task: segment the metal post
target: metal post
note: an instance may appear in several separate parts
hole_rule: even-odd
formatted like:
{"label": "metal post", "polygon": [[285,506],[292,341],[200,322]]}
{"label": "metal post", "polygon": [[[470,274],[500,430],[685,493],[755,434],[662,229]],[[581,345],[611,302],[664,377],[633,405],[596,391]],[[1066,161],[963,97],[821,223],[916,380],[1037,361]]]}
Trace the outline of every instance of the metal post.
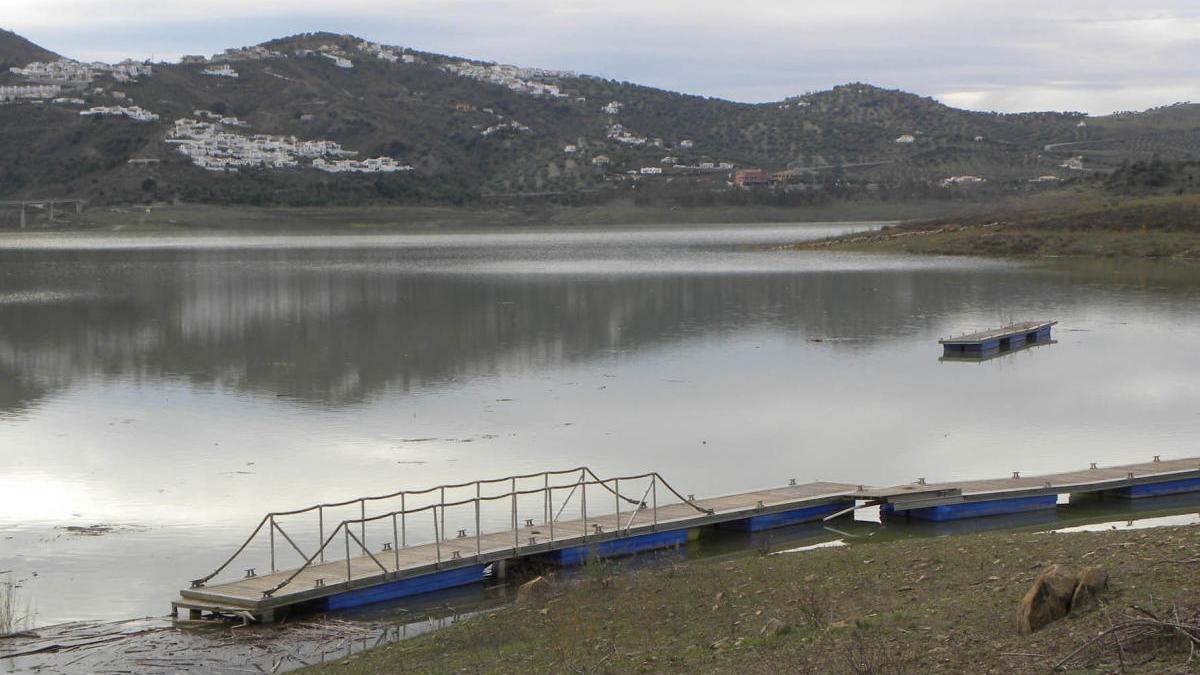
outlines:
{"label": "metal post", "polygon": [[324,530],[323,505],[318,507],[319,529],[319,546],[321,547],[320,552],[320,560],[323,564],[325,562],[324,543],[325,545]]}
{"label": "metal post", "polygon": [[619,491],[619,479],[614,477],[614,491],[616,507],[615,517],[616,519],[616,523],[614,528],[614,532],[618,532],[620,529],[620,511],[621,501]]}
{"label": "metal post", "polygon": [[346,556],[347,582],[349,583],[352,579],[351,568],[349,534],[349,526],[343,523],[344,529],[345,548]]}
{"label": "metal post", "polygon": [[481,518],[480,513],[481,509],[480,492],[480,487],[478,483],[476,484],[477,492],[475,503],[475,527],[476,549],[476,557],[479,558],[481,554]]}
{"label": "metal post", "polygon": [[544,474],[544,522],[551,522],[551,500],[549,484],[549,474],[548,472]]}
{"label": "metal post", "polygon": [[401,493],[401,545],[406,547],[406,517],[405,494]]}
{"label": "metal post", "polygon": [[[434,519],[433,517],[435,533],[435,545],[436,563],[440,566],[441,559],[440,556],[440,547],[441,535],[438,526],[438,516],[437,509],[435,506],[434,511]],[[444,520],[444,506],[442,516]]]}
{"label": "metal post", "polygon": [[657,474],[652,474],[652,521],[653,529],[657,530]]}
{"label": "metal post", "polygon": [[360,525],[361,540],[360,545],[364,554],[367,554],[366,543],[366,538],[365,525],[366,521],[365,508],[365,498],[360,500],[360,516],[362,519]]}
{"label": "metal post", "polygon": [[519,547],[518,512],[516,478],[513,477],[511,481],[512,507],[512,524],[514,539],[514,555]]}
{"label": "metal post", "polygon": [[445,514],[444,510],[445,506],[445,488],[444,486],[440,488],[440,496],[441,518],[441,526],[440,530],[443,534],[445,531]]}
{"label": "metal post", "polygon": [[587,483],[585,479],[582,485],[581,498],[581,513],[583,525],[583,535],[585,542],[587,538],[587,525],[586,502],[586,489]]}
{"label": "metal post", "polygon": [[399,572],[400,565],[399,560],[399,553],[397,529],[397,516],[393,511],[392,515],[393,533],[393,546],[396,571]]}
{"label": "metal post", "polygon": [[274,517],[273,514],[270,518],[269,528],[270,530],[270,550],[271,570],[273,574],[276,570],[275,543],[275,524]]}

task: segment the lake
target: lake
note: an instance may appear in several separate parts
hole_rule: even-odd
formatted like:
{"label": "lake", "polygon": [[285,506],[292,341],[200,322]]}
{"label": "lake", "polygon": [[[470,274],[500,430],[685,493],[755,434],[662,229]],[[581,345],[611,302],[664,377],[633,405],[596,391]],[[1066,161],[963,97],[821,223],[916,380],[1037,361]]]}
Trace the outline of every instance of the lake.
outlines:
{"label": "lake", "polygon": [[[0,235],[0,572],[8,570],[37,610],[38,624],[163,614],[186,581],[205,574],[232,552],[265,512],[443,483],[586,465],[602,476],[658,471],[682,491],[702,496],[819,479],[875,484],[1048,472],[1104,464],[1198,455],[1200,414],[1200,267],[1173,265],[1099,263],[1032,266],[1001,261],[779,250],[778,245],[872,225],[842,224],[588,231],[318,236]],[[981,363],[942,363],[937,338],[1021,319],[1057,319],[1056,342]]]}

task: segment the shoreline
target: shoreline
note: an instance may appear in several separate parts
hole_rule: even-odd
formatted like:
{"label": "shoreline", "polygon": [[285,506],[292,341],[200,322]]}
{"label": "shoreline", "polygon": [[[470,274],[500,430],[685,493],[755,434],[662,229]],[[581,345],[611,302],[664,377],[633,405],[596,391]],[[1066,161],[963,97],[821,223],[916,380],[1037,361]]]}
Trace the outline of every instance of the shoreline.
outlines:
{"label": "shoreline", "polygon": [[976,217],[906,222],[874,233],[849,235],[798,244],[789,248],[797,250],[835,250],[916,254],[1022,258],[1063,258],[1200,260],[1200,193],[1137,198],[1104,203],[1091,202],[1063,208],[1047,208],[1016,212],[1000,212],[985,218]]}
{"label": "shoreline", "polygon": [[[745,555],[682,562],[658,569],[627,569],[623,563],[596,563],[585,569],[578,584],[555,584],[544,602],[505,606],[430,634],[304,671],[312,673],[455,672],[796,672],[875,673],[1044,672],[1107,627],[1131,606],[1161,612],[1194,607],[1200,587],[1195,550],[1200,547],[1200,526],[1186,525],[1153,530],[1061,533],[1003,532],[814,548],[800,553]],[[1018,635],[1015,618],[1018,602],[1037,576],[1052,564],[1064,564],[1076,571],[1095,565],[1110,573],[1111,586],[1097,611],[1073,614],[1030,635]],[[1188,672],[1188,647],[1168,643],[1127,647],[1125,672]],[[1118,663],[1117,650],[1096,648],[1080,661],[1081,670]]]}
{"label": "shoreline", "polygon": [[0,231],[4,233],[126,232],[181,233],[200,231],[276,233],[454,231],[524,228],[564,229],[618,227],[669,227],[788,223],[895,222],[917,218],[943,217],[977,210],[977,205],[954,203],[887,203],[866,202],[799,208],[760,206],[722,207],[643,207],[621,204],[586,207],[517,207],[505,206],[481,207],[419,206],[336,207],[315,208],[178,205],[91,207],[65,226],[47,227],[44,223],[22,230],[11,226]]}
{"label": "shoreline", "polygon": [[[544,600],[531,605],[517,600],[519,582],[538,572],[531,569],[507,584],[432,596],[389,619],[372,612],[350,617],[311,615],[283,625],[234,628],[222,623],[172,624],[162,617],[101,623],[85,621],[33,629],[36,638],[0,640],[0,660],[27,653],[11,662],[17,671],[63,668],[68,661],[99,669],[186,664],[205,670],[251,662],[314,673],[493,671],[547,673],[581,670],[588,672],[994,672],[1044,672],[1131,607],[1191,607],[1200,600],[1199,524],[1193,506],[1174,506],[1097,517],[946,536],[911,535],[879,539],[866,536],[763,540],[759,544],[687,559],[666,552],[591,563],[565,572]],[[1111,587],[1097,611],[1070,616],[1026,637],[1017,634],[1014,617],[1018,599],[1042,570],[1056,562],[1078,570],[1097,565],[1111,574]],[[1126,661],[1127,672],[1187,672],[1187,652],[1166,643]],[[787,627],[776,635],[763,633],[773,618]],[[853,656],[866,670],[850,668],[847,656]],[[1138,522],[1124,529],[1106,529],[1118,522]],[[87,646],[98,637],[104,638],[99,649]],[[56,643],[70,649],[40,650]],[[1102,654],[1091,666],[1106,664]]]}

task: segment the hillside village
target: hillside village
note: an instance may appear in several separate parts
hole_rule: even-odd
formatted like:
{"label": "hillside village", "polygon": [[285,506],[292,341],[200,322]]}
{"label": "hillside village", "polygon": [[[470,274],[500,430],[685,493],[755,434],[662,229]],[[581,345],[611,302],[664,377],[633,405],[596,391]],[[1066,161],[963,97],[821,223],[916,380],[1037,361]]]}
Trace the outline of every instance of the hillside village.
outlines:
{"label": "hillside village", "polygon": [[[237,200],[246,195],[269,200],[289,176],[313,186],[320,175],[377,174],[390,182],[341,187],[346,200],[373,193],[385,199],[456,194],[475,200],[490,195],[636,194],[641,198],[695,199],[731,191],[789,194],[805,203],[854,195],[883,198],[1040,189],[1103,169],[1103,155],[1085,156],[1090,146],[1111,131],[1102,124],[1084,124],[1077,114],[1055,113],[1001,116],[949,109],[931,100],[863,85],[849,85],[760,106],[674,94],[565,71],[472,61],[339,35],[307,34],[205,56],[187,55],[177,63],[86,63],[63,58],[23,63],[0,75],[0,118],[7,108],[31,111],[14,130],[34,125],[34,136],[49,148],[65,114],[105,122],[73,131],[80,144],[107,143],[143,174],[142,180],[112,162],[111,150],[99,164],[64,160],[0,175],[0,194],[40,193],[60,178],[107,165],[115,180],[129,180],[125,192],[105,190],[105,199],[146,199],[173,194]],[[318,190],[289,190],[290,199],[342,199],[331,184]],[[1156,137],[1137,146],[1140,153],[1171,153],[1173,145]],[[27,144],[29,134],[0,151],[0,171]],[[155,185],[150,195],[132,191],[134,186]],[[204,183],[232,173],[234,182]]]}

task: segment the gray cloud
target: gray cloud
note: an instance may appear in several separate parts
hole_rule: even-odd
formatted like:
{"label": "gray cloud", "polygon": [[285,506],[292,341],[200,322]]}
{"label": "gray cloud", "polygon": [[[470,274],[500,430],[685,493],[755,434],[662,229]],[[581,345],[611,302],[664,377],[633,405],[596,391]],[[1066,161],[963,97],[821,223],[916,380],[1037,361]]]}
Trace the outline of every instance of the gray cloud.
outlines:
{"label": "gray cloud", "polygon": [[606,3],[538,0],[510,1],[344,0],[333,14],[326,3],[309,0],[209,1],[205,3],[165,3],[148,0],[7,0],[4,19],[9,27],[64,54],[80,58],[148,57],[174,58],[184,53],[203,53],[307,30],[333,30],[430,51],[523,64],[565,68],[687,92],[748,101],[764,101],[856,80],[909,90],[964,107],[1001,110],[1064,109],[1101,113],[1200,98],[1200,85],[1192,65],[1200,47],[1200,11],[1192,1],[1172,0],[1138,8],[1113,0],[1043,2],[1032,0],[963,3],[946,0],[900,3],[889,0],[845,0],[839,3],[761,2],[751,6],[725,2],[610,0]]}

